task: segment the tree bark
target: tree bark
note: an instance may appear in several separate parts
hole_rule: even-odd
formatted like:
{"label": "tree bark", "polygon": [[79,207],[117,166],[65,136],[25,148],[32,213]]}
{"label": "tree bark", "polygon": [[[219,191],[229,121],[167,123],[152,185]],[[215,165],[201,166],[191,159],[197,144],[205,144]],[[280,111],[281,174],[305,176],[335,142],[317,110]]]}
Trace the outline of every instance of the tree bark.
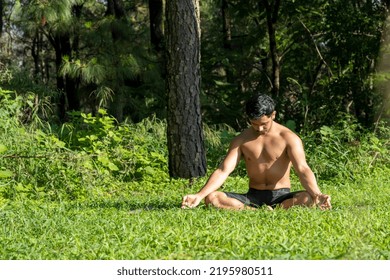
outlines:
{"label": "tree bark", "polygon": [[[121,37],[121,31],[119,30],[117,25],[121,22],[126,22],[126,12],[122,0],[108,0],[107,5],[106,16],[112,16],[116,19],[111,25],[112,48],[114,53],[121,53],[117,44]],[[115,80],[115,84],[112,85],[112,89],[115,94],[112,100],[109,105],[109,111],[120,123],[123,119],[123,111],[126,104],[126,98],[124,93],[120,89],[124,87],[125,82],[123,76],[117,71]],[[112,59],[112,63],[115,68],[120,69],[121,59],[119,56],[114,56]]]}
{"label": "tree bark", "polygon": [[108,0],[107,3],[107,5],[106,16],[113,15],[114,15],[116,19],[120,19],[125,18],[126,13],[125,12],[124,5],[122,0]]}
{"label": "tree bark", "polygon": [[56,34],[52,40],[49,39],[53,46],[55,50],[55,57],[57,76],[57,88],[59,89],[61,96],[60,95],[59,108],[60,116],[61,120],[66,120],[66,111],[76,111],[80,109],[80,102],[79,97],[77,93],[77,81],[73,78],[69,77],[69,75],[61,76],[60,71],[61,66],[63,57],[66,56],[71,60],[72,58],[72,50],[70,41],[70,37],[68,34],[64,34],[60,35]]}
{"label": "tree bark", "polygon": [[204,148],[200,104],[200,29],[199,0],[173,0],[167,1],[166,8],[166,39],[167,69],[166,90],[168,97],[167,133],[169,156],[169,172],[171,177],[190,178],[204,176],[206,172],[206,160]]}
{"label": "tree bark", "polygon": [[40,47],[41,43],[40,37],[39,30],[36,30],[35,35],[33,38],[32,43],[31,50],[31,54],[33,58],[34,64],[34,79],[37,80],[41,72],[41,68],[40,59],[41,61],[40,55],[41,51]]}
{"label": "tree bark", "polygon": [[151,43],[156,51],[159,52],[163,51],[164,47],[163,42],[164,35],[163,28],[164,28],[163,21],[164,19],[163,0],[149,0],[149,13],[150,29],[150,33]]}
{"label": "tree bark", "polygon": [[3,0],[0,0],[0,38],[2,37],[3,29],[3,13],[4,7]]}
{"label": "tree bark", "polygon": [[231,22],[229,10],[229,5],[228,0],[222,0],[222,4],[221,9],[222,13],[223,25],[223,29],[224,41],[223,39],[225,49],[231,49],[232,47],[231,40],[232,42]]}
{"label": "tree bark", "polygon": [[[225,50],[227,55],[231,55],[230,51],[233,49],[232,42],[231,18],[229,10],[229,4],[228,0],[222,0],[221,5],[222,22],[223,40],[223,46]],[[226,82],[233,84],[237,82],[236,81],[232,70],[231,67],[225,66],[224,65],[224,69],[226,74]]]}
{"label": "tree bark", "polygon": [[276,26],[280,5],[280,0],[275,0],[273,5],[270,4],[268,0],[262,0],[266,10],[267,20],[267,24],[269,39],[269,44],[271,56],[272,64],[272,92],[273,96],[278,97],[280,89],[280,59],[278,53],[276,38]]}

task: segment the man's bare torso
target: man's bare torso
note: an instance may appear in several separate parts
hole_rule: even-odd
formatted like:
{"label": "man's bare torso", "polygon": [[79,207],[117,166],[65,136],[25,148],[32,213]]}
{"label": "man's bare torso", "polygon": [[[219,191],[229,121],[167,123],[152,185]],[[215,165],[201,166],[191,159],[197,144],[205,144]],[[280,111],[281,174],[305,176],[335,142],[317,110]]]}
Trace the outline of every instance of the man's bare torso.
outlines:
{"label": "man's bare torso", "polygon": [[240,149],[242,156],[246,164],[247,173],[249,178],[249,187],[262,190],[270,190],[284,188],[290,188],[290,171],[291,163],[287,151],[287,136],[291,136],[292,132],[288,129],[274,122],[272,129],[266,135],[261,135],[251,128],[244,130],[238,137],[240,144]]}

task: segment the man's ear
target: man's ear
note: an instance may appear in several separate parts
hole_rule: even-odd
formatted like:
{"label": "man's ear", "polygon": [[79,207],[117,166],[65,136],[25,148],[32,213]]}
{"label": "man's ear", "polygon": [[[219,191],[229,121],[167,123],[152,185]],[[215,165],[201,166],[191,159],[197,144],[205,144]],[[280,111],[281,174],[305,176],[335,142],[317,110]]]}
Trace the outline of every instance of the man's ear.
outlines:
{"label": "man's ear", "polygon": [[274,120],[276,116],[276,111],[273,111],[273,113],[271,115],[272,120]]}

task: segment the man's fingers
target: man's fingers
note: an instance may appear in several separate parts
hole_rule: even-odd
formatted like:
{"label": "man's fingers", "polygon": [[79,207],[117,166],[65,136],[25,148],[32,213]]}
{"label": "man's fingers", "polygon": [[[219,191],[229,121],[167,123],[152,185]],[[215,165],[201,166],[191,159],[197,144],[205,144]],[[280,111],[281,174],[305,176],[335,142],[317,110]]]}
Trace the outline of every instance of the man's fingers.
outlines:
{"label": "man's fingers", "polygon": [[184,196],[182,200],[182,208],[185,208],[187,206],[188,202],[187,203],[188,197],[189,196]]}
{"label": "man's fingers", "polygon": [[329,195],[326,195],[324,194],[317,197],[317,204],[320,208],[322,210],[326,210],[331,209],[331,205],[330,201],[331,199]]}
{"label": "man's fingers", "polygon": [[191,200],[189,196],[187,194],[185,197],[184,195],[182,202],[182,207],[180,208],[192,208],[194,207],[193,202],[189,201]]}

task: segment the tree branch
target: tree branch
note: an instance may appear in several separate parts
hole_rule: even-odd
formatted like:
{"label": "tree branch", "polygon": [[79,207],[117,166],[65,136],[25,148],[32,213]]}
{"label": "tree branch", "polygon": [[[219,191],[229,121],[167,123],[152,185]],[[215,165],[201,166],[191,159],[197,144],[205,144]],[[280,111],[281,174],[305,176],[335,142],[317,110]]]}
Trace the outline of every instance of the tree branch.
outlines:
{"label": "tree branch", "polygon": [[300,22],[305,29],[308,33],[309,34],[311,39],[312,39],[314,45],[317,53],[320,58],[321,61],[325,64],[329,71],[332,77],[333,75],[332,71],[331,69],[323,57],[316,43],[312,34],[308,28],[300,18],[299,20]]}

